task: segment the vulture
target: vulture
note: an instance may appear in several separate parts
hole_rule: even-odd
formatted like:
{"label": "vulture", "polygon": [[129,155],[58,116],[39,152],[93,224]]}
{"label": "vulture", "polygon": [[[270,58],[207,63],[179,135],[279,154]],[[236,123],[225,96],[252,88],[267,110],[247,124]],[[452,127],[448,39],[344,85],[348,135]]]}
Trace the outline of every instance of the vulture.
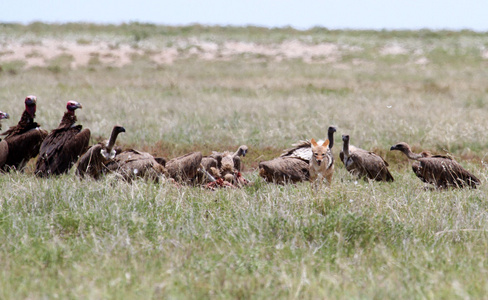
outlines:
{"label": "vulture", "polygon": [[388,163],[380,156],[372,152],[361,149],[349,144],[349,135],[342,135],[343,145],[343,149],[340,153],[340,158],[346,168],[351,174],[360,178],[366,178],[378,181],[383,181],[391,182],[395,181],[388,169]]}
{"label": "vulture", "polygon": [[391,147],[390,150],[397,150],[403,152],[409,159],[414,160],[412,167],[413,171],[423,182],[431,184],[438,188],[446,188],[450,187],[457,188],[463,188],[468,186],[472,188],[476,188],[481,183],[479,179],[461,166],[460,164],[450,157],[438,155],[431,155],[429,152],[425,151],[419,154],[413,153],[409,145],[403,142],[401,142]]}
{"label": "vulture", "polygon": [[124,179],[129,182],[138,177],[151,180],[158,182],[161,176],[166,176],[167,172],[164,165],[160,163],[160,161],[155,159],[151,154],[133,149],[129,149],[118,154],[106,164],[106,169],[120,175]]}
{"label": "vulture", "polygon": [[242,165],[240,156],[245,157],[248,151],[248,147],[246,145],[242,145],[234,152],[227,151],[221,152],[213,151],[212,155],[207,157],[203,157],[201,162],[202,168],[207,172],[204,172],[198,176],[198,181],[204,181],[203,178],[205,174],[208,179],[212,180],[212,178],[208,178],[210,174],[214,179],[222,178],[226,181],[230,183],[234,183],[238,182],[243,183],[246,181],[243,178],[236,181],[236,177],[243,177],[239,174],[242,170]]}
{"label": "vulture", "polygon": [[189,182],[196,178],[202,161],[202,156],[201,152],[194,152],[169,160],[166,164],[166,168],[169,176],[178,182]]}
{"label": "vulture", "polygon": [[99,179],[100,175],[105,171],[105,165],[116,156],[117,152],[122,152],[120,151],[116,151],[114,147],[117,137],[120,133],[125,132],[125,128],[121,126],[114,126],[109,140],[97,144],[90,147],[86,153],[79,160],[76,172],[77,175],[83,178],[86,175],[93,177],[95,179]]}
{"label": "vulture", "polygon": [[35,174],[42,177],[67,173],[80,156],[87,150],[90,137],[90,130],[86,129],[82,130],[82,125],[75,125],[77,119],[75,114],[75,110],[83,107],[80,103],[70,100],[67,104],[67,111],[64,115],[58,127],[52,130],[50,134],[45,138],[40,148],[39,156],[36,165]]}
{"label": "vulture", "polygon": [[36,110],[36,106],[37,100],[36,96],[30,95],[25,98],[25,109],[18,124],[9,128],[6,132],[1,134],[6,136],[0,143],[0,167],[3,171],[7,171],[11,169],[22,171],[28,161],[38,155],[41,144],[48,134],[46,130],[40,128],[40,125],[34,121]]}
{"label": "vulture", "polygon": [[[260,162],[259,167],[259,175],[269,182],[273,182],[281,184],[288,182],[296,183],[302,181],[308,181],[310,177],[309,171],[310,161],[312,157],[311,140],[306,141],[301,141],[292,145],[294,147],[284,150],[283,153],[279,157],[269,161]],[[331,125],[328,129],[329,150],[330,152],[334,144],[334,134],[337,128]],[[334,165],[334,161],[332,158],[332,169]],[[323,143],[323,141],[319,141],[318,143]],[[332,152],[330,155],[333,158]]]}
{"label": "vulture", "polygon": [[[0,167],[3,166],[7,158],[8,152],[8,146],[6,142],[2,142],[0,138]],[[9,117],[9,115],[7,113],[0,111],[0,131],[2,127],[1,122],[2,119],[8,119]]]}

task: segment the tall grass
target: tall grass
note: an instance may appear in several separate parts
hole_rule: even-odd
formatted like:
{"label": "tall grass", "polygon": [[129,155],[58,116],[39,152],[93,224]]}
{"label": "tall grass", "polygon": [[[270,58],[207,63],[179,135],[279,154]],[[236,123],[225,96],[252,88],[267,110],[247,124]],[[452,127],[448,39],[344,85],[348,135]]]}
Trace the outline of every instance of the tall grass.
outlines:
{"label": "tall grass", "polygon": [[[68,99],[78,100],[85,107],[77,113],[79,122],[92,130],[93,142],[108,136],[113,124],[122,124],[128,131],[119,137],[120,144],[171,158],[191,151],[232,150],[245,143],[251,150],[244,159],[245,175],[254,184],[241,189],[211,191],[199,188],[137,181],[127,184],[110,175],[99,181],[77,179],[73,173],[47,180],[32,177],[32,161],[24,174],[12,172],[0,176],[0,295],[1,299],[80,298],[396,298],[483,298],[486,294],[488,212],[486,179],[486,92],[487,62],[482,56],[482,46],[488,42],[485,34],[469,32],[375,32],[333,31],[317,28],[305,32],[288,29],[189,27],[176,28],[143,24],[108,25],[35,23],[27,26],[2,24],[2,44],[12,39],[38,40],[48,37],[89,43],[97,39],[144,47],[166,45],[169,39],[211,39],[273,44],[296,39],[308,44],[333,43],[342,46],[337,61],[308,63],[299,58],[278,60],[267,56],[240,55],[222,61],[183,56],[172,64],[157,65],[144,54],[120,69],[97,63],[74,69],[63,59],[45,67],[25,68],[21,64],[3,63],[0,75],[0,109],[13,116],[3,126],[14,125],[22,112],[25,95],[38,95],[37,121],[50,130],[58,125]],[[262,182],[255,169],[260,160],[271,159],[298,139],[323,138],[330,123],[338,126],[338,135],[351,134],[351,144],[376,151],[389,161],[396,182],[388,184],[357,181],[336,160],[336,171],[331,188],[313,192],[308,183],[282,186]],[[405,157],[387,150],[399,141],[409,142],[416,149],[451,154],[484,182],[477,190],[430,191],[414,176]],[[384,54],[384,48],[400,44],[405,54]],[[333,150],[337,156],[341,146],[340,137]],[[424,56],[428,63],[416,63]]]}

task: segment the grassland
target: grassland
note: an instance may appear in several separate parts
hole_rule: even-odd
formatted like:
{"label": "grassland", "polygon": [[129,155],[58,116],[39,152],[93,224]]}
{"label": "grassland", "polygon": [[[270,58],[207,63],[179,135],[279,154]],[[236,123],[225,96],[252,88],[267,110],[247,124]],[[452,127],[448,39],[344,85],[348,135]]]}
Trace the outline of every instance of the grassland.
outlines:
{"label": "grassland", "polygon": [[[23,109],[23,98],[30,93],[38,96],[37,121],[49,130],[58,124],[68,99],[80,100],[84,107],[78,114],[79,122],[91,129],[94,142],[106,137],[115,123],[127,128],[118,143],[171,158],[197,149],[205,154],[247,144],[251,150],[244,160],[246,177],[254,184],[243,189],[214,191],[138,181],[128,185],[109,175],[100,181],[80,181],[72,174],[44,180],[32,177],[32,161],[25,172],[0,175],[0,299],[82,298],[89,299],[180,298],[381,298],[484,298],[488,292],[488,192],[486,170],[488,114],[488,37],[487,33],[414,31],[334,31],[318,28],[308,30],[187,26],[169,27],[138,23],[119,25],[67,24],[59,25],[36,23],[30,25],[0,24],[0,109],[11,114],[4,127],[15,124]],[[265,183],[256,175],[257,162],[273,158],[292,143],[303,138],[323,138],[330,123],[338,126],[338,135],[350,133],[352,145],[374,150],[389,160],[396,182],[389,184],[355,181],[337,160],[333,186],[313,194],[308,183],[283,186]],[[415,150],[428,149],[435,153],[450,153],[484,182],[477,190],[430,191],[414,176],[405,157],[387,150],[400,140],[412,144]],[[109,60],[106,52],[92,49],[85,64],[72,65],[77,59],[73,44],[84,47],[108,44],[113,53],[126,48],[130,61],[120,66]],[[51,57],[34,47],[55,41],[62,54]],[[13,44],[31,48],[24,59],[8,59]],[[34,67],[27,64],[28,57],[40,58],[43,62]],[[167,61],[156,60],[161,53],[176,53]],[[337,155],[342,144],[338,141],[333,151]]]}

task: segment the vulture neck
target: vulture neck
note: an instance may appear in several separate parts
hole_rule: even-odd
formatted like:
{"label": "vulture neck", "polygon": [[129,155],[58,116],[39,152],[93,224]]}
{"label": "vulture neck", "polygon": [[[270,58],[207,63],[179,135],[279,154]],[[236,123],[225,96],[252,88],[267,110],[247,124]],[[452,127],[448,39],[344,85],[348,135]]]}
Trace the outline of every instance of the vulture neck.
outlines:
{"label": "vulture neck", "polygon": [[28,126],[30,124],[34,123],[34,120],[30,113],[26,109],[23,113],[19,122],[18,125],[19,126],[23,127],[23,128]]}
{"label": "vulture neck", "polygon": [[76,116],[74,113],[74,111],[67,111],[64,115],[58,127],[67,128],[68,128],[75,124],[77,120]]}
{"label": "vulture neck", "polygon": [[329,131],[328,134],[329,145],[329,149],[333,149],[332,148],[334,144],[334,133],[333,131]]}
{"label": "vulture neck", "polygon": [[106,147],[107,152],[110,153],[112,150],[115,144],[117,137],[120,132],[117,130],[113,130],[112,132],[109,140]]}
{"label": "vulture neck", "polygon": [[420,158],[425,157],[421,154],[417,154],[412,152],[410,148],[408,148],[403,150],[404,154],[410,159],[414,160],[418,160]]}
{"label": "vulture neck", "polygon": [[36,123],[27,110],[25,110],[22,115],[20,120],[16,126],[13,126],[9,128],[6,132],[2,133],[2,135],[6,135],[7,137],[22,133],[29,130],[40,126],[40,125]]}
{"label": "vulture neck", "polygon": [[349,140],[344,140],[343,143],[343,152],[345,157],[349,157],[350,156],[349,149]]}

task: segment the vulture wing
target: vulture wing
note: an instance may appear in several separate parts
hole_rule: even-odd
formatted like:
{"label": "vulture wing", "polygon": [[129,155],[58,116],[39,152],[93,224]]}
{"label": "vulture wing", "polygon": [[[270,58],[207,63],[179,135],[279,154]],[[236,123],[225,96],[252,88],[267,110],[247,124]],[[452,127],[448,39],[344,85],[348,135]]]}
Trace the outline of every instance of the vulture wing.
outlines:
{"label": "vulture wing", "polygon": [[87,150],[79,160],[77,167],[76,174],[81,177],[88,175],[96,179],[98,179],[102,173],[106,160],[101,153],[102,149],[103,149],[103,145],[99,143],[99,144],[94,145]]}
{"label": "vulture wing", "polygon": [[282,184],[290,182],[298,182],[305,181],[309,180],[309,165],[310,164],[299,158],[291,157],[279,157],[269,161],[260,162],[259,167],[259,175],[269,182],[273,182]]}
{"label": "vulture wing", "polygon": [[[292,147],[284,150],[280,157],[293,157],[301,159],[306,161],[308,162],[312,159],[311,142],[309,141],[300,141],[292,145]],[[319,141],[318,144],[321,144],[322,141]]]}
{"label": "vulture wing", "polygon": [[146,152],[142,152],[131,149],[116,155],[114,159],[107,163],[107,169],[121,175],[125,180],[130,181],[137,177],[158,181],[160,176],[167,174],[165,167],[154,159],[155,158],[150,154]]}
{"label": "vulture wing", "polygon": [[420,158],[412,166],[414,173],[423,181],[434,185],[439,188],[456,187],[460,187],[460,188],[468,186],[474,188],[481,183],[479,179],[471,173],[465,169],[458,163],[449,157],[443,156],[432,156]]}
{"label": "vulture wing", "polygon": [[27,131],[20,134],[15,134],[7,136],[4,140],[8,145],[8,154],[7,158],[5,162],[4,169],[8,167],[12,167],[18,170],[22,170],[30,159],[38,155],[41,144],[48,134],[49,133],[46,130],[38,128],[39,127]]}
{"label": "vulture wing", "polygon": [[394,181],[393,177],[388,169],[388,163],[382,158],[375,153],[366,151],[362,149],[357,149],[352,153],[350,158],[354,162],[353,164],[357,170],[357,172],[360,177],[366,177],[373,180],[380,181]]}
{"label": "vulture wing", "polygon": [[90,137],[90,130],[88,129],[81,130],[82,126],[78,125],[67,129],[56,129],[46,138],[41,147],[39,158],[36,165],[36,174],[43,175],[66,173],[78,159],[86,150],[88,146]]}
{"label": "vulture wing", "polygon": [[201,152],[193,152],[183,156],[172,159],[167,162],[166,167],[168,171],[169,176],[174,179],[180,182],[185,182],[189,181],[193,179],[197,176],[198,170],[202,161],[202,156]]}
{"label": "vulture wing", "polygon": [[7,160],[8,154],[9,153],[8,148],[8,144],[5,140],[1,140],[3,141],[0,141],[0,168],[3,168],[4,165]]}

